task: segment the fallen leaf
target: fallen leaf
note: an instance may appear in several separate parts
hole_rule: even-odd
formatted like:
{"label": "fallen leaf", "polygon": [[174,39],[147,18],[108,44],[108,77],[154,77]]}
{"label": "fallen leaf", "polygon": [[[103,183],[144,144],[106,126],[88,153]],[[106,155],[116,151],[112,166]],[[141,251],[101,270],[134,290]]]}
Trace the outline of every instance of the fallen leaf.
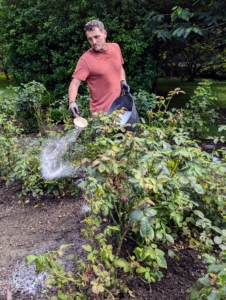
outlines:
{"label": "fallen leaf", "polygon": [[8,289],[7,291],[7,300],[12,300],[12,295],[10,291]]}
{"label": "fallen leaf", "polygon": [[64,254],[64,252],[62,250],[58,252],[59,257],[62,258],[63,258]]}
{"label": "fallen leaf", "polygon": [[36,208],[40,205],[38,204],[33,207]]}
{"label": "fallen leaf", "polygon": [[155,203],[151,200],[150,199],[146,201],[147,203],[155,206]]}
{"label": "fallen leaf", "polygon": [[214,273],[210,273],[209,276],[209,281],[211,285],[214,285],[217,278],[217,277]]}
{"label": "fallen leaf", "polygon": [[96,160],[92,163],[92,167],[94,167],[100,164],[100,161]]}
{"label": "fallen leaf", "polygon": [[129,293],[130,297],[131,297],[135,298],[135,296],[131,290],[129,290]]}

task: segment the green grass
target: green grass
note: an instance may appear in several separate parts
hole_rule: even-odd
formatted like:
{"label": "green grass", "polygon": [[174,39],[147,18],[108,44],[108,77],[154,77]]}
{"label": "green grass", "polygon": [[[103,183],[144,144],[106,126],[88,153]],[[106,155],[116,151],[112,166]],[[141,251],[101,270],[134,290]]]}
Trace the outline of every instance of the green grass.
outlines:
{"label": "green grass", "polygon": [[[159,95],[166,96],[168,92],[178,87],[182,89],[187,94],[182,94],[174,98],[171,103],[170,106],[180,108],[185,106],[185,105],[194,94],[195,93],[193,93],[199,82],[203,81],[200,79],[193,82],[188,82],[187,80],[183,79],[171,79],[159,78],[158,81],[157,87],[155,91],[156,94]],[[221,81],[211,80],[211,79],[208,81],[212,82],[211,88],[212,92],[212,95],[217,98],[217,101],[214,101],[213,106],[213,107],[222,108],[220,109],[226,108],[226,81]]]}
{"label": "green grass", "polygon": [[[10,86],[17,86],[10,75],[10,81],[7,81],[5,75],[2,73],[0,73],[0,93],[3,92],[5,96],[6,95],[14,95],[14,93],[13,89],[10,89]],[[52,94],[50,91],[50,96],[47,94],[46,93],[43,97],[43,106],[48,106],[49,104],[52,100]]]}
{"label": "green grass", "polygon": [[8,82],[6,79],[5,75],[2,73],[0,73],[0,92],[3,92],[8,95],[12,95],[14,93],[12,89],[8,89],[8,87],[15,85],[11,77],[10,76],[10,80]]}

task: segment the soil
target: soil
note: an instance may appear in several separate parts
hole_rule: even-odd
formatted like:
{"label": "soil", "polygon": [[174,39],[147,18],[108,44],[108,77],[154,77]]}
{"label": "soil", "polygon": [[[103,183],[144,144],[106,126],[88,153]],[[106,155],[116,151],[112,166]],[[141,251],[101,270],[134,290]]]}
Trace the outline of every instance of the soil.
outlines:
{"label": "soil", "polygon": [[[24,263],[25,257],[30,254],[40,254],[48,250],[59,249],[60,245],[65,244],[74,244],[72,252],[83,256],[81,245],[85,242],[80,236],[81,222],[83,215],[82,207],[84,206],[84,200],[81,193],[80,197],[70,196],[65,196],[60,198],[56,198],[48,196],[42,196],[38,198],[28,197],[22,201],[18,201],[17,194],[19,186],[7,188],[4,181],[0,181],[0,300],[28,300],[32,299],[36,300],[47,299],[45,295],[41,293],[41,285],[37,283],[38,277],[33,266],[24,267]],[[127,300],[131,299],[146,300],[162,300],[166,299],[171,300],[181,300],[190,299],[186,291],[203,273],[205,268],[201,261],[197,258],[198,253],[182,244],[178,244],[176,251],[180,258],[178,261],[167,257],[168,269],[163,271],[164,276],[161,281],[149,285],[140,279],[134,279],[127,284],[136,298],[121,295],[121,299]]]}

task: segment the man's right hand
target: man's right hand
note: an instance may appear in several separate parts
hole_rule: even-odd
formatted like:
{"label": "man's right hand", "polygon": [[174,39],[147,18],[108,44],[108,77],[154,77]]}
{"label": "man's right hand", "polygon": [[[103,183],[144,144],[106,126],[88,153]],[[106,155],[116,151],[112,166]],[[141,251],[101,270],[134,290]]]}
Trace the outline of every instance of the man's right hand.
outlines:
{"label": "man's right hand", "polygon": [[74,117],[78,117],[77,116],[79,113],[78,106],[75,101],[71,101],[70,100],[68,109]]}

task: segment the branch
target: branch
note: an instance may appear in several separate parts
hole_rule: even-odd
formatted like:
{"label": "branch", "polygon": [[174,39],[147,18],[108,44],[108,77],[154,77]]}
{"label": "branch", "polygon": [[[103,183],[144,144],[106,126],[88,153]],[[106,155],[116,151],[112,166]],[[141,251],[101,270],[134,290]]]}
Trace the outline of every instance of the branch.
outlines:
{"label": "branch", "polygon": [[206,29],[201,29],[202,31],[207,30],[218,27],[219,26],[226,24],[226,22],[224,22],[210,27],[204,28]]}

